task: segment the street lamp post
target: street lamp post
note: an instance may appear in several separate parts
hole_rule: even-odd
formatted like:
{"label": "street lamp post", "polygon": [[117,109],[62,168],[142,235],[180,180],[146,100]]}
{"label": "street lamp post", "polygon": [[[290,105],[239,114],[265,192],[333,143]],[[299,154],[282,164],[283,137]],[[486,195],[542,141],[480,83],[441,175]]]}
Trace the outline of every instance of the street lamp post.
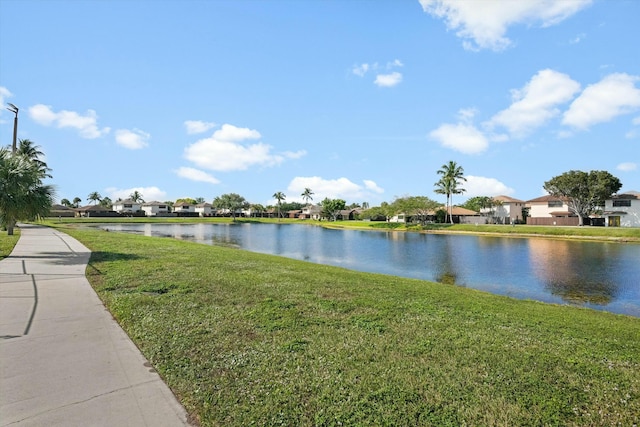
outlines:
{"label": "street lamp post", "polygon": [[15,154],[17,149],[17,135],[18,117],[18,113],[19,109],[14,104],[10,103],[8,103],[9,107],[6,109],[14,113],[15,113],[14,124],[13,134],[12,153]]}

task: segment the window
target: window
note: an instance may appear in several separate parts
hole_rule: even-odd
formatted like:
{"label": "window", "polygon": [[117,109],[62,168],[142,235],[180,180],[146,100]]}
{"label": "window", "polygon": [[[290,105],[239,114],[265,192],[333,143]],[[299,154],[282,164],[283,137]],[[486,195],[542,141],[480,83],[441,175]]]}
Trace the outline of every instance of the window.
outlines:
{"label": "window", "polygon": [[548,201],[548,207],[551,208],[558,208],[563,206],[563,202],[559,200],[550,200],[552,201]]}
{"label": "window", "polygon": [[613,200],[613,207],[630,207],[631,205],[631,200],[626,199],[628,200],[620,199],[622,200]]}
{"label": "window", "polygon": [[132,204],[124,204],[124,208],[132,208]]}

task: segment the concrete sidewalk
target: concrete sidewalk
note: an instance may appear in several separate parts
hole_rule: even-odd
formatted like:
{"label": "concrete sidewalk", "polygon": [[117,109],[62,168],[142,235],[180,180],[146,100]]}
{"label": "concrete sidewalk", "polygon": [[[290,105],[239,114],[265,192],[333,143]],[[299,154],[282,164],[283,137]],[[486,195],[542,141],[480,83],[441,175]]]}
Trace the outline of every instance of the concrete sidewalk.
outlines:
{"label": "concrete sidewalk", "polygon": [[74,238],[50,228],[32,225],[22,225],[20,239],[10,257],[0,261],[0,426],[188,426],[187,414],[170,390],[105,308],[87,281],[85,271],[91,252]]}

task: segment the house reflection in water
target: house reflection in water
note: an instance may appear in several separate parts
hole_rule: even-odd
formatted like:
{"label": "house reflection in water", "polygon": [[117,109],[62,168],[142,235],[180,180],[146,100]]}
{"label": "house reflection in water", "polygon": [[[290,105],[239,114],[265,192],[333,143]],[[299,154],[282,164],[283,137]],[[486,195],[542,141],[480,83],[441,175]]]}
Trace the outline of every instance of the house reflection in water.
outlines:
{"label": "house reflection in water", "polygon": [[604,245],[594,246],[577,244],[571,241],[550,239],[540,239],[532,238],[528,240],[531,268],[538,279],[544,283],[546,289],[551,293],[560,297],[567,302],[580,304],[587,303],[606,305],[613,300],[618,292],[617,286],[607,271],[611,264],[607,260],[615,257],[616,245]]}

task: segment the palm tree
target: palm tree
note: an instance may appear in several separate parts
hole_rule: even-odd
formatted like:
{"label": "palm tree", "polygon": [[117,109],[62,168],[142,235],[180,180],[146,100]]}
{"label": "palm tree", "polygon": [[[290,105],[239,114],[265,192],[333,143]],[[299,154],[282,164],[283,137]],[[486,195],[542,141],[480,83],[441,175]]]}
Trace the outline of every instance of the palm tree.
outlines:
{"label": "palm tree", "polygon": [[78,208],[80,203],[82,202],[82,199],[78,197],[75,197],[73,200],[73,207]]}
{"label": "palm tree", "polygon": [[62,205],[68,207],[72,207],[72,204],[68,199],[64,198],[60,201],[61,206]]}
{"label": "palm tree", "polygon": [[95,202],[94,203],[94,205],[98,203],[102,198],[102,196],[96,191],[94,191],[87,196],[87,200]]}
{"label": "palm tree", "polygon": [[42,184],[43,170],[48,170],[45,163],[37,163],[27,156],[17,152],[14,154],[4,146],[0,151],[0,226],[7,229],[7,235],[13,235],[16,222],[20,220],[33,220],[47,215],[51,208],[55,193],[53,186]]}
{"label": "palm tree", "polygon": [[310,188],[305,188],[303,193],[301,195],[302,199],[308,204],[309,204],[309,201],[313,200],[312,195],[314,194]]}
{"label": "palm tree", "polygon": [[286,196],[281,192],[275,192],[272,197],[277,200],[278,216],[278,221],[280,221],[281,214],[280,211],[282,201],[286,199]]}
{"label": "palm tree", "polygon": [[17,147],[16,154],[24,156],[28,160],[34,163],[38,170],[41,175],[41,179],[53,177],[49,173],[51,170],[44,161],[40,160],[40,157],[45,155],[40,149],[42,147],[35,145],[34,142],[28,139],[20,139]]}
{"label": "palm tree", "polygon": [[133,201],[134,203],[138,203],[139,202],[144,203],[144,200],[142,194],[136,190],[134,190],[134,192],[129,195],[129,199]]}
{"label": "palm tree", "polygon": [[434,184],[436,188],[434,191],[438,194],[446,195],[446,206],[449,216],[451,225],[453,224],[452,213],[452,195],[464,193],[466,190],[460,187],[461,182],[467,180],[464,176],[464,171],[462,167],[457,165],[455,161],[449,161],[449,163],[444,165],[436,172],[442,176],[440,180]]}

